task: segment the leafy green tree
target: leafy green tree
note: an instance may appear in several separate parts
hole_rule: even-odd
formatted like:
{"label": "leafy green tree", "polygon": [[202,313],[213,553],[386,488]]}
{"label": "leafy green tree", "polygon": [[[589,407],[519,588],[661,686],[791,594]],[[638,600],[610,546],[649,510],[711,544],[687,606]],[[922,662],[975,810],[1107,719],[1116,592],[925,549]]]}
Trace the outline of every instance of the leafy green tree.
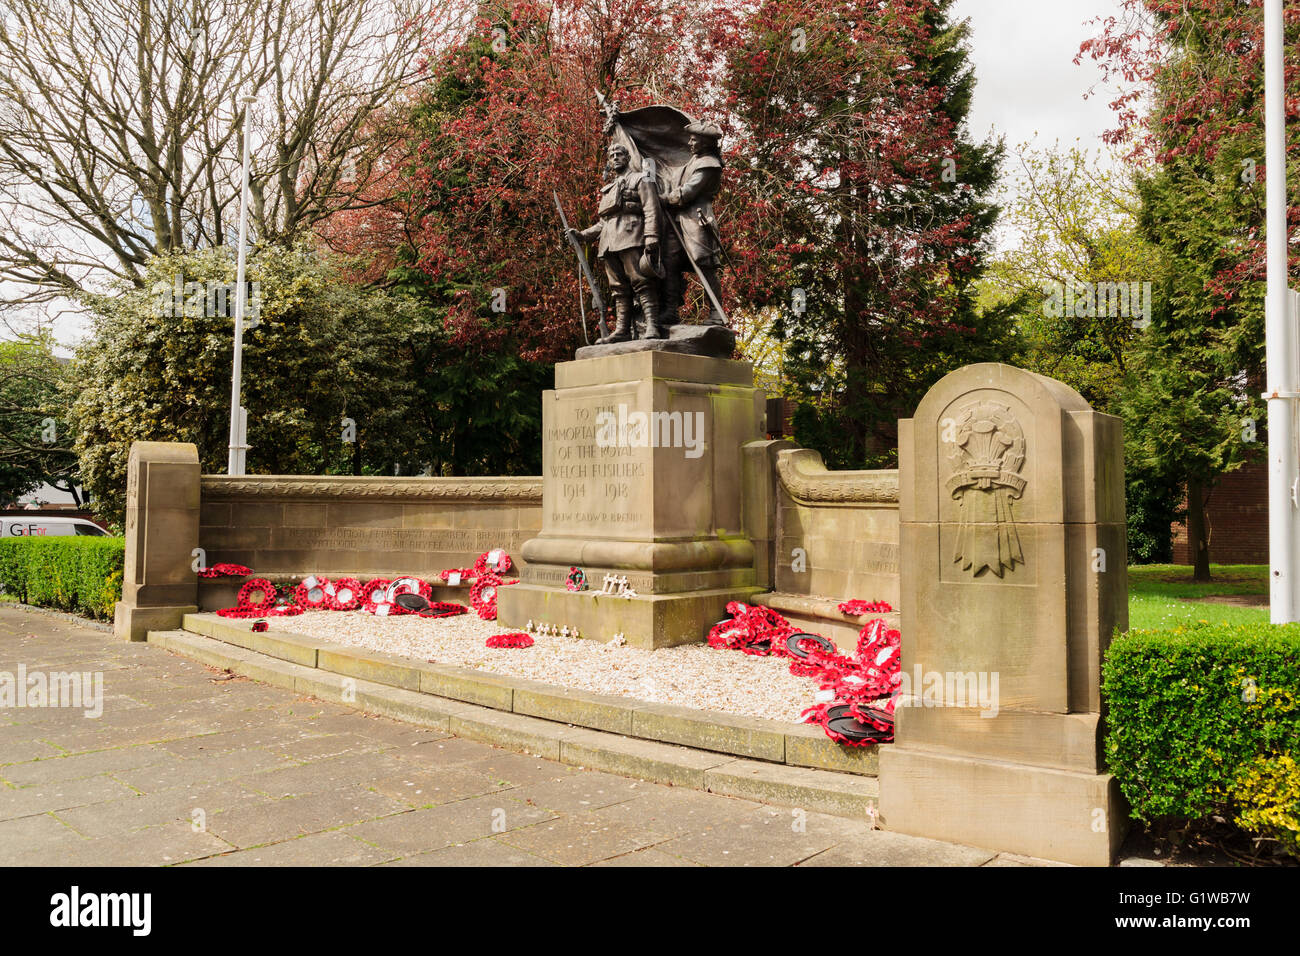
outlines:
{"label": "leafy green tree", "polygon": [[749,308],[780,308],[773,332],[786,342],[784,373],[803,396],[794,421],[796,440],[821,451],[828,464],[842,468],[887,463],[895,456],[896,420],[909,414],[936,378],[966,363],[1004,357],[1010,328],[1007,309],[979,310],[975,288],[997,209],[988,199],[1001,160],[1001,143],[973,141],[966,127],[974,81],[966,44],[968,27],[951,16],[952,2],[763,0],[743,8],[724,44],[726,118],[736,140],[729,160],[736,187],[728,207],[736,254],[730,281]]}
{"label": "leafy green tree", "polygon": [[[1023,367],[1067,382],[1099,410],[1122,416],[1121,396],[1157,291],[1162,290],[1165,265],[1161,246],[1148,241],[1138,227],[1143,202],[1131,170],[1120,155],[1105,155],[1077,148],[1037,148],[1025,143],[1016,150],[1002,225],[1015,243],[995,258],[981,284],[981,301],[1008,303],[1015,309]],[[1167,561],[1172,557],[1171,525],[1181,512],[1182,478],[1152,465],[1143,442],[1144,425],[1130,418],[1126,432],[1126,484],[1129,560],[1135,563]]]}
{"label": "leafy green tree", "polygon": [[[1231,0],[1123,0],[1124,16],[1106,19],[1100,35],[1083,44],[1079,55],[1097,59],[1124,87],[1113,104],[1120,124],[1114,139],[1132,138],[1135,159],[1148,164],[1137,180],[1142,203],[1140,230],[1144,240],[1160,247],[1169,268],[1157,295],[1154,320],[1127,375],[1123,401],[1124,415],[1144,464],[1152,473],[1185,482],[1188,502],[1187,523],[1197,581],[1210,580],[1210,550],[1204,502],[1218,477],[1242,465],[1262,440],[1263,302],[1265,272],[1262,5]],[[1300,72],[1291,68],[1285,79],[1289,227],[1293,233],[1300,222]],[[1300,19],[1289,15],[1284,25],[1284,47],[1290,52],[1300,44]],[[1300,279],[1300,257],[1291,257],[1291,281]],[[1149,101],[1150,112],[1142,116],[1137,106]]]}
{"label": "leafy green tree", "polygon": [[59,385],[65,376],[64,364],[54,355],[50,338],[44,334],[33,334],[17,340],[0,342],[0,504],[9,504],[46,482],[78,500],[77,461],[70,444],[70,431],[64,419]]}
{"label": "leafy green tree", "polygon": [[[409,364],[414,343],[430,333],[424,316],[403,296],[356,286],[343,280],[338,262],[303,241],[290,249],[262,248],[250,259],[251,311],[244,338],[242,401],[248,412],[248,472],[265,474],[417,472],[426,466],[428,446]],[[138,440],[194,442],[205,472],[223,472],[226,468],[233,341],[234,257],[229,249],[157,256],[148,263],[146,287],[93,298],[93,335],[75,357],[67,389],[84,483],[106,516],[119,517],[124,504],[126,462],[131,442]],[[355,444],[344,441],[344,418],[355,423]]]}

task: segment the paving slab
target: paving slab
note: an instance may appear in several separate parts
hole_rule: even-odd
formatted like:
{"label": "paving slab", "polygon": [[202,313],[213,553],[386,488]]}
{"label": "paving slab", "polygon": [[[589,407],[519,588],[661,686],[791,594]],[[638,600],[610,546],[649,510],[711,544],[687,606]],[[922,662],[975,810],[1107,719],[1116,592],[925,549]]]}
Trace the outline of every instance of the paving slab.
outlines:
{"label": "paving slab", "polygon": [[[428,715],[424,698],[409,691],[360,687],[387,716],[371,716],[340,702],[335,678],[286,664],[272,675],[293,687],[267,686],[176,655],[159,644],[118,644],[109,632],[51,616],[0,606],[0,661],[23,662],[30,669],[105,672],[105,715],[96,721],[69,709],[0,710],[0,804],[0,865],[119,865],[674,866],[705,865],[1037,865],[1041,863],[871,831],[870,822],[820,814],[815,803],[786,810],[756,800],[799,797],[799,787],[826,771],[797,770],[551,724],[534,717],[478,710],[450,701],[442,724]],[[841,809],[869,809],[874,781],[860,777],[847,783]],[[452,723],[468,732],[523,747],[533,744],[563,762],[449,734]],[[706,779],[720,794],[683,788]],[[310,696],[316,688],[334,699]]]}
{"label": "paving slab", "polygon": [[351,837],[340,830],[309,835],[264,846],[207,857],[185,865],[226,867],[263,866],[364,866],[382,863],[393,858],[391,853],[366,844]]}

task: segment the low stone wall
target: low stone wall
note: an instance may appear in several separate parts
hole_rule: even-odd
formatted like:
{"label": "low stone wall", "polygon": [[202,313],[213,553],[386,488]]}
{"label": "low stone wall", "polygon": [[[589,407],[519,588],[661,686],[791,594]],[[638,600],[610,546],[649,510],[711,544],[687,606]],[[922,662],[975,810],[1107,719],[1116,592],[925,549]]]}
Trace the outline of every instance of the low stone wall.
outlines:
{"label": "low stone wall", "polygon": [[767,576],[772,592],[757,599],[799,625],[834,640],[840,647],[854,648],[862,622],[838,612],[837,604],[849,599],[882,600],[897,608],[899,601],[899,491],[897,470],[829,471],[817,451],[775,441],[766,448],[772,474],[765,491],[771,497]]}
{"label": "low stone wall", "polygon": [[[522,544],[541,528],[541,479],[530,477],[454,478],[408,478],[208,475],[202,477],[199,540],[208,564],[231,561],[253,568],[257,575],[277,582],[316,573],[329,577],[392,577],[406,573],[432,579],[444,568],[469,566],[478,555],[492,548],[504,548],[520,567]],[[199,604],[219,606],[228,598],[214,585],[204,585]]]}

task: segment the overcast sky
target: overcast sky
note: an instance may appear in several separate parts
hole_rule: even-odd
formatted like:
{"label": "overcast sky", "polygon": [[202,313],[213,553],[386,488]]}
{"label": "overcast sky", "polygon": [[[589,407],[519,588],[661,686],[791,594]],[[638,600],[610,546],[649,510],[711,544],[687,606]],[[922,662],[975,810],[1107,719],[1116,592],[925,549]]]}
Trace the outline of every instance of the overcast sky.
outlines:
{"label": "overcast sky", "polygon": [[1058,138],[1066,146],[1078,139],[1082,145],[1099,145],[1100,134],[1114,125],[1108,106],[1107,90],[1099,87],[1096,95],[1084,98],[1101,76],[1090,60],[1074,66],[1073,60],[1082,41],[1098,31],[1088,20],[1120,13],[1120,0],[955,0],[953,16],[969,18],[972,30],[971,47],[977,82],[970,125],[977,138],[991,128],[1005,135],[1008,148],[1036,137],[1046,146]]}

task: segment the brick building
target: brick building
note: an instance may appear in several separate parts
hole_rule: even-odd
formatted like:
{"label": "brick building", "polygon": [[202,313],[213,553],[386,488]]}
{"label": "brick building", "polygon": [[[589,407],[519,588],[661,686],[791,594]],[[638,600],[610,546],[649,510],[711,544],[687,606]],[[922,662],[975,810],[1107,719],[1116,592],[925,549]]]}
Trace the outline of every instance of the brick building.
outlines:
{"label": "brick building", "polygon": [[[1222,477],[1210,493],[1207,510],[1210,559],[1214,564],[1268,564],[1268,474],[1267,461],[1262,457]],[[1178,564],[1192,565],[1192,557],[1185,522],[1172,525],[1173,541],[1173,561]]]}

